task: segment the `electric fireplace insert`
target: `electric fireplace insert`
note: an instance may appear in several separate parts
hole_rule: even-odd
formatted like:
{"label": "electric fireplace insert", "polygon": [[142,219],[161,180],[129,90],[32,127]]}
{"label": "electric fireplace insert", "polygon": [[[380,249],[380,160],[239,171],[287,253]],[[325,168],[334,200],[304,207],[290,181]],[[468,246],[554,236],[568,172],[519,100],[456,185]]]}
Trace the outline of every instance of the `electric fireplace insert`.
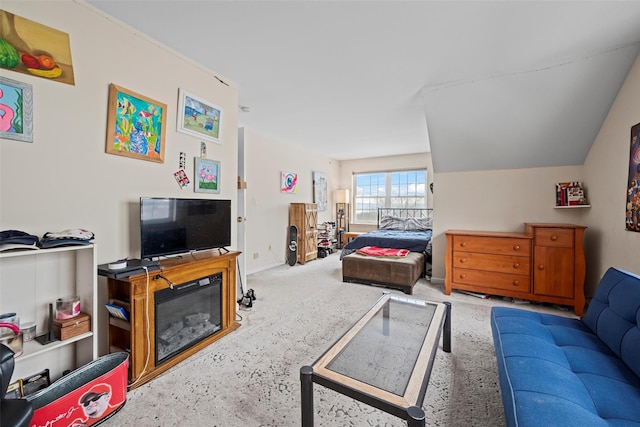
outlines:
{"label": "electric fireplace insert", "polygon": [[222,302],[221,298],[222,272],[211,275],[155,292],[155,365],[157,366],[215,333],[222,328]]}

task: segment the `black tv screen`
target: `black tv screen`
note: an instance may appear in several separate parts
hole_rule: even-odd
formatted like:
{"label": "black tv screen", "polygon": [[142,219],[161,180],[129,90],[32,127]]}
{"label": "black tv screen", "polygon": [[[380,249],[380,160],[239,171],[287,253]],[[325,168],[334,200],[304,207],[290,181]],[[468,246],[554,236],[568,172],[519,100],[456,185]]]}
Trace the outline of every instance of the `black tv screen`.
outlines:
{"label": "black tv screen", "polygon": [[224,248],[231,244],[231,200],[225,200],[163,198],[149,198],[141,197],[140,204],[141,258],[150,258],[216,248]]}

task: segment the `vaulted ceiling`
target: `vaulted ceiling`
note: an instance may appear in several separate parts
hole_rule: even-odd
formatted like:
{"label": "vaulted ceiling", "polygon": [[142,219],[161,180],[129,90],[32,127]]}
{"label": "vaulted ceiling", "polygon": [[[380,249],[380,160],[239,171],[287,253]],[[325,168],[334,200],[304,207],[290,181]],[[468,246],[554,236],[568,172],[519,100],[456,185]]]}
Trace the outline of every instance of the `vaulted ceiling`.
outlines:
{"label": "vaulted ceiling", "polygon": [[640,2],[587,1],[208,1],[87,0],[92,5],[238,84],[240,104],[251,111],[239,113],[239,126],[343,160],[431,151],[435,172],[575,165],[582,164],[631,65],[640,52]]}

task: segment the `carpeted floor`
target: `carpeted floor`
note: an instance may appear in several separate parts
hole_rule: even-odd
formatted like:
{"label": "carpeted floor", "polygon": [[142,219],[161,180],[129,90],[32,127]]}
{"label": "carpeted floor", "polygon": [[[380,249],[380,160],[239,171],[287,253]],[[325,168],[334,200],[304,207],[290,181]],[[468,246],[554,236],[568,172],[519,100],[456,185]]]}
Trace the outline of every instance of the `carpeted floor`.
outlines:
{"label": "carpeted floor", "polygon": [[[247,288],[255,289],[257,299],[250,310],[239,310],[242,327],[148,383],[128,393],[128,401],[122,410],[103,425],[108,426],[205,426],[210,427],[299,426],[301,421],[299,371],[301,366],[311,364],[377,301],[383,288],[341,282],[341,263],[336,253],[326,258],[291,267],[286,265],[248,276]],[[414,298],[452,302],[452,353],[446,354],[439,347],[424,403],[428,426],[504,426],[504,419],[489,320],[492,305],[512,306],[570,316],[570,311],[538,304],[518,304],[498,298],[482,299],[454,292],[451,296],[444,295],[443,286],[433,285],[421,278],[414,288]],[[318,385],[314,385],[315,426],[403,426],[406,422]]]}

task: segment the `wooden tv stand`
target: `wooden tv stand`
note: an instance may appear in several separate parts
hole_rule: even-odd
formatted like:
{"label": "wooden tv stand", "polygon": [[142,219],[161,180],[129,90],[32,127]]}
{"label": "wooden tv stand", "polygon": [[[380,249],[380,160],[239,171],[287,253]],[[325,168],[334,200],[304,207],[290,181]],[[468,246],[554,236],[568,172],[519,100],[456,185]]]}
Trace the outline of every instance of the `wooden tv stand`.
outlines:
{"label": "wooden tv stand", "polygon": [[[130,313],[129,320],[123,320],[113,316],[109,316],[109,352],[126,351],[130,353],[129,376],[129,388],[133,389],[151,380],[175,365],[241,326],[236,320],[236,260],[240,252],[219,253],[216,249],[186,255],[182,257],[160,261],[161,270],[141,274],[120,279],[108,278],[108,300],[117,300],[119,305],[123,305]],[[211,275],[216,273],[222,273],[221,295],[222,301],[222,324],[220,330],[155,367],[155,343],[154,292]],[[157,274],[162,274],[161,278],[155,279]]]}

